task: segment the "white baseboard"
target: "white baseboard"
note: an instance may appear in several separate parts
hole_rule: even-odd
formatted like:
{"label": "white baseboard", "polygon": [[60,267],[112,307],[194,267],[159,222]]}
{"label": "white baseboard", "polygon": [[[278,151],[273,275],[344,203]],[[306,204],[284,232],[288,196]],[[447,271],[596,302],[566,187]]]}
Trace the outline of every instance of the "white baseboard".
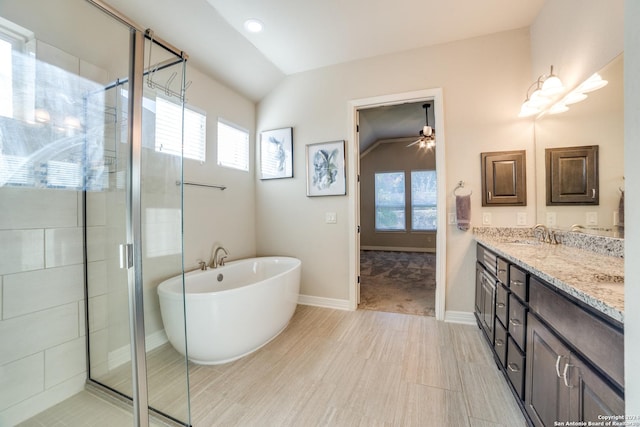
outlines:
{"label": "white baseboard", "polygon": [[350,305],[350,301],[348,300],[337,299],[321,297],[305,295],[300,294],[298,298],[298,303],[302,305],[316,306],[318,307],[338,309],[345,310],[353,310]]}
{"label": "white baseboard", "polygon": [[450,311],[446,311],[444,322],[456,323],[473,325],[477,325],[476,319],[473,312]]}
{"label": "white baseboard", "polygon": [[[130,345],[126,345],[108,353],[108,370],[111,370],[131,360],[131,354]],[[160,330],[151,334],[146,337],[146,352],[150,351],[168,342],[168,338],[164,330]]]}

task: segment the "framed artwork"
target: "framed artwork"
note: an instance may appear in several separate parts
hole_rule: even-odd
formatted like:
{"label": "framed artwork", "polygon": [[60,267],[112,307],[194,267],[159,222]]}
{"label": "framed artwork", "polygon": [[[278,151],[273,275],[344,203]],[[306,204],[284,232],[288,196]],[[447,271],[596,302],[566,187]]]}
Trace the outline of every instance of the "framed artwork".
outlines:
{"label": "framed artwork", "polygon": [[307,196],[321,196],[346,195],[345,149],[345,140],[310,144],[306,146],[307,191]]}
{"label": "framed artwork", "polygon": [[260,140],[260,179],[265,180],[269,179],[288,178],[293,177],[293,148],[292,127],[287,128],[278,129],[261,132]]}

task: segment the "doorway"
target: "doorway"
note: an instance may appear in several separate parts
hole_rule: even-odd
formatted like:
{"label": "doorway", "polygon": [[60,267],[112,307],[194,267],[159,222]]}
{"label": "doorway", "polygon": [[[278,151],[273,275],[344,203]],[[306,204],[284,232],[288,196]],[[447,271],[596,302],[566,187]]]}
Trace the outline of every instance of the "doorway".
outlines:
{"label": "doorway", "polygon": [[[427,90],[350,101],[353,127],[353,150],[350,157],[350,180],[353,184],[351,218],[355,231],[350,250],[352,259],[350,264],[355,282],[349,297],[354,309],[371,301],[363,301],[363,289],[371,275],[381,276],[390,282],[414,284],[431,274],[435,279],[435,289],[431,289],[433,305],[430,310],[420,312],[415,306],[407,308],[409,301],[404,301],[404,307],[398,307],[399,311],[415,311],[411,314],[435,315],[436,319],[444,320],[446,248],[445,206],[444,140],[442,94],[440,89]],[[433,161],[436,184],[434,228],[430,233],[435,244],[429,249],[426,244],[404,243],[392,242],[404,233],[390,231],[386,237],[391,237],[391,243],[385,243],[388,250],[376,250],[386,246],[372,244],[363,236],[365,221],[360,201],[365,179],[361,161],[360,139],[362,128],[365,124],[361,119],[367,120],[367,114],[373,113],[393,115],[393,109],[403,110],[412,104],[421,108],[426,102],[431,109],[428,118],[429,124],[438,131],[438,144]],[[406,147],[417,140],[419,131],[425,123],[425,113],[423,109],[418,126],[414,118],[413,124],[401,123],[403,120],[391,119],[395,127],[408,127],[413,129],[414,136],[395,138],[388,134],[375,138],[379,144],[392,145]],[[382,173],[396,173],[396,176],[383,176],[379,178],[396,178],[405,182],[399,187],[404,188],[404,194],[411,193],[411,170],[399,172],[397,165]],[[414,209],[417,214],[420,207],[405,204],[404,229],[414,229],[416,225],[408,221],[412,216],[406,212]],[[414,180],[418,181],[415,174],[423,173],[429,167],[425,164],[425,168],[417,168],[414,173]],[[415,233],[424,241],[427,234],[423,229],[423,234]],[[390,128],[390,133],[399,131]]]}

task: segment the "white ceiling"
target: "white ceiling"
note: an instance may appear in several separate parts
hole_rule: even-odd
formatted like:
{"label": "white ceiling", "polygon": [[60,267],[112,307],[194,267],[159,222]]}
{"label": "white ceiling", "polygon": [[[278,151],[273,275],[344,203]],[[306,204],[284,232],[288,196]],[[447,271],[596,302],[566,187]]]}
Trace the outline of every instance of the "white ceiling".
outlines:
{"label": "white ceiling", "polygon": [[[146,28],[152,28],[157,35],[187,52],[195,66],[256,102],[260,100],[282,80],[285,75],[358,59],[381,55],[529,26],[537,15],[546,0],[515,1],[511,0],[361,0],[180,0],[107,0],[108,3]],[[264,32],[257,34],[247,34],[242,25],[247,18],[259,18],[265,25]]]}

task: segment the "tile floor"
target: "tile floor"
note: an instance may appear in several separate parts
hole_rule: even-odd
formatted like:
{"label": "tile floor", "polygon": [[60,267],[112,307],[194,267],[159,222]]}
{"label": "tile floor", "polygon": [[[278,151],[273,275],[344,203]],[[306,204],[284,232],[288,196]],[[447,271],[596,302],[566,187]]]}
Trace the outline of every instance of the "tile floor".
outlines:
{"label": "tile floor", "polygon": [[[361,310],[345,311],[299,305],[291,322],[281,335],[253,354],[232,363],[216,366],[190,365],[191,404],[192,424],[197,427],[220,426],[420,426],[526,426],[525,420],[477,327],[440,322],[431,317]],[[119,426],[132,425],[120,409],[109,413],[104,405],[95,410],[77,402],[93,401],[94,397],[84,392],[21,424],[24,426]],[[180,361],[181,357],[168,345],[156,350],[148,358],[160,357]],[[169,404],[173,380],[165,372],[166,390],[159,391]],[[183,405],[183,399],[176,399],[175,405]],[[185,378],[174,378],[181,385]]]}

